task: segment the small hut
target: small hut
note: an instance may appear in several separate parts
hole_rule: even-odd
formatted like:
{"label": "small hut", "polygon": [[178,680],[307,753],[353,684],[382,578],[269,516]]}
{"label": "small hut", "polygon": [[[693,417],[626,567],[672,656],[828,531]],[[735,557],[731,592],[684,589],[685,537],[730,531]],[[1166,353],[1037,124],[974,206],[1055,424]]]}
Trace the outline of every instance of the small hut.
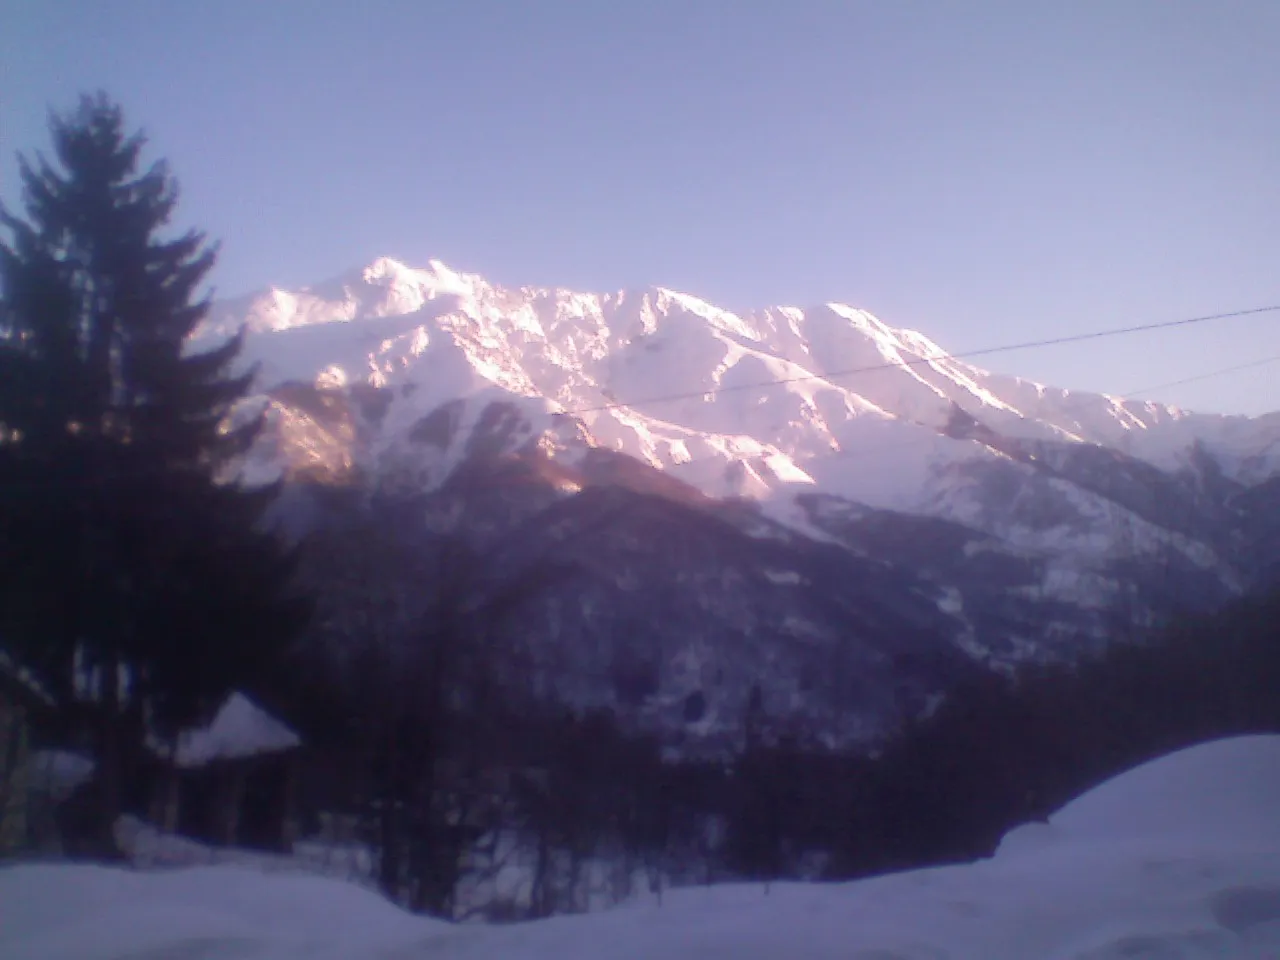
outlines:
{"label": "small hut", "polygon": [[289,852],[296,836],[295,798],[300,742],[298,734],[239,692],[231,694],[207,727],[182,732],[171,749],[152,743],[157,769],[149,818],[163,830],[215,844]]}

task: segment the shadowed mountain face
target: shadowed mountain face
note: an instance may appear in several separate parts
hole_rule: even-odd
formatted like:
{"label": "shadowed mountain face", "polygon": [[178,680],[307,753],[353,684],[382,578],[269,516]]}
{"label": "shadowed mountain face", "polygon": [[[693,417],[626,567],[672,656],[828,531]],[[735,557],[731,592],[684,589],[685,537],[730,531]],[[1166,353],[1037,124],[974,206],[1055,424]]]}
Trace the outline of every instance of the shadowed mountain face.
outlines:
{"label": "shadowed mountain face", "polygon": [[722,750],[740,738],[751,691],[758,686],[772,727],[828,743],[865,737],[922,708],[960,672],[1075,655],[1185,609],[1207,609],[1272,577],[1280,560],[1280,418],[1205,417],[1154,404],[1075,394],[988,373],[952,359],[928,339],[842,305],[769,309],[742,317],[666,289],[595,296],[559,290],[505,289],[434,263],[425,271],[384,260],[333,283],[218,305],[209,323],[210,335],[246,322],[272,424],[246,470],[255,478],[285,474],[295,488],[288,517],[302,531],[341,511],[321,489],[375,489],[423,497],[430,529],[460,537],[492,559],[486,575],[499,579],[539,563],[572,563],[578,572],[528,597],[503,634],[535,668],[523,678],[577,706],[609,706],[683,750]]}
{"label": "shadowed mountain face", "polygon": [[[970,671],[1076,656],[1180,609],[1210,609],[1233,594],[1222,567],[1197,565],[1185,550],[1170,548],[1091,561],[1020,548],[992,533],[948,519],[871,508],[834,495],[808,492],[797,499],[809,530],[773,519],[754,501],[711,499],[637,460],[595,449],[569,467],[533,448],[522,454],[466,459],[417,508],[425,519],[422,549],[429,552],[438,533],[461,537],[486,559],[480,576],[496,588],[551,565],[572,571],[526,597],[498,629],[499,664],[517,664],[507,679],[580,708],[609,707],[635,729],[656,731],[681,754],[722,754],[741,745],[752,689],[760,688],[769,731],[829,745],[870,738],[930,705],[934,696]],[[1002,476],[989,467],[976,481],[992,493],[990,510],[1005,509],[1002,522],[1070,529],[1083,521],[1052,498],[1037,501],[1036,486],[1053,487],[1056,477]],[[1215,527],[1215,537],[1275,558],[1275,532],[1249,520],[1251,509],[1275,515],[1265,488],[1250,488],[1256,509],[1233,495],[1233,523]],[[291,512],[305,530],[343,516],[352,489],[298,482],[292,489]],[[1023,486],[1014,511],[1000,494]]]}

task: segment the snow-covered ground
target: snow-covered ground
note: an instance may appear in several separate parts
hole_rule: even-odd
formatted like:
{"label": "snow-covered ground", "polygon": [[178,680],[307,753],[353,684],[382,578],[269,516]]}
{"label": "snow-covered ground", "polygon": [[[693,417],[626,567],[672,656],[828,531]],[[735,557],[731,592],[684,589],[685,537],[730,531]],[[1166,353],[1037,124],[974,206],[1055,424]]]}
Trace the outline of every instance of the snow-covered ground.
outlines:
{"label": "snow-covered ground", "polygon": [[1201,745],[1136,769],[1088,793],[1049,820],[1012,831],[993,859],[967,865],[912,872],[847,884],[736,885],[679,891],[604,913],[501,927],[453,926],[404,914],[365,889],[337,881],[230,866],[147,872],[52,864],[12,866],[0,872],[0,955],[9,960],[141,960],[145,958],[307,958],[501,958],[505,960],[666,960],[792,960],[1183,960],[1280,958],[1280,736],[1254,736]]}

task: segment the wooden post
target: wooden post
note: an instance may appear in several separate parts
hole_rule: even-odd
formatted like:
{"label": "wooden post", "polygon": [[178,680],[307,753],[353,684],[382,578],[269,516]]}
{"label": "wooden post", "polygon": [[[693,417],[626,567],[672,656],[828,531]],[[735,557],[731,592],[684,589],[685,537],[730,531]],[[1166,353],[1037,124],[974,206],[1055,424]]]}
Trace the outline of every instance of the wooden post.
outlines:
{"label": "wooden post", "polygon": [[285,770],[282,797],[280,840],[284,853],[291,853],[298,836],[298,826],[296,806],[297,784],[299,773],[299,750],[288,751],[284,758]]}
{"label": "wooden post", "polygon": [[180,783],[178,770],[168,761],[159,761],[157,774],[153,785],[149,815],[152,822],[163,832],[172,834],[177,832],[179,820],[180,795],[179,791]]}
{"label": "wooden post", "polygon": [[4,692],[0,689],[0,857],[16,852],[26,845],[28,830],[28,778],[29,772],[27,720],[25,711],[19,703],[6,701]]}
{"label": "wooden post", "polygon": [[163,775],[162,784],[163,793],[162,798],[162,818],[160,822],[161,831],[172,834],[177,833],[180,820],[180,775],[178,769],[171,765],[166,765]]}
{"label": "wooden post", "polygon": [[221,841],[228,846],[234,846],[238,840],[241,809],[245,793],[246,773],[244,765],[239,762],[228,762],[224,780]]}

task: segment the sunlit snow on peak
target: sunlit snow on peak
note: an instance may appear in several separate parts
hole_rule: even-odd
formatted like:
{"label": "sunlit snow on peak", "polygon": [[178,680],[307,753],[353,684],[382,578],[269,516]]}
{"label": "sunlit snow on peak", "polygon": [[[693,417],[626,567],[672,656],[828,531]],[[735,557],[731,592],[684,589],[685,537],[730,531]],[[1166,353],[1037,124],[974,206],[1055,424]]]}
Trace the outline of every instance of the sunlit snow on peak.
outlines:
{"label": "sunlit snow on peak", "polygon": [[1198,439],[1219,443],[1245,470],[1277,458],[1280,439],[1248,422],[1221,430],[1232,418],[1193,416],[1160,404],[1073,392],[988,372],[956,358],[920,332],[892,327],[867,311],[836,302],[810,308],[780,306],[739,314],[667,287],[597,293],[538,287],[506,288],[433,259],[419,269],[386,255],[340,277],[295,291],[276,289],[214,306],[203,334],[221,336],[247,325],[249,358],[260,363],[263,389],[289,380],[337,390],[363,384],[389,391],[392,406],[379,443],[395,445],[394,424],[413,424],[443,403],[492,391],[531,400],[583,424],[589,443],[626,453],[694,484],[709,494],[765,498],[813,484],[876,505],[923,510],[937,498],[936,480],[961,459],[1005,456],[986,443],[947,430],[958,409],[998,435],[1034,440],[1098,443],[1173,466]]}

